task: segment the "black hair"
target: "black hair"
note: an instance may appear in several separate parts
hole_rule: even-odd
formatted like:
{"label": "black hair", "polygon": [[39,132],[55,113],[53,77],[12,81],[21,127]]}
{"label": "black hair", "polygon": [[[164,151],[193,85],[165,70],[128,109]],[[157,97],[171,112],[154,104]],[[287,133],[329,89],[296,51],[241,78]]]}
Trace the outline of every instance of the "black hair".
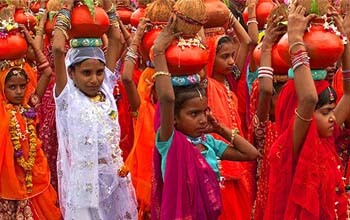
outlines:
{"label": "black hair", "polygon": [[76,67],[81,65],[81,63],[82,63],[87,59],[83,60],[79,62],[73,64],[68,67],[68,69],[74,71]]}
{"label": "black hair", "polygon": [[21,68],[12,68],[8,73],[5,79],[5,84],[11,77],[16,76],[19,74],[22,76],[28,81],[29,79],[25,71]]}
{"label": "black hair", "polygon": [[178,87],[174,87],[175,100],[175,104],[174,108],[175,114],[178,114],[186,102],[187,101],[194,98],[199,97],[200,97],[200,93],[203,97],[206,97],[206,89],[200,84],[194,84],[196,85],[192,85],[183,87],[184,86]]}
{"label": "black hair", "polygon": [[337,98],[337,96],[335,90],[330,86],[329,86],[318,95],[318,103],[316,105],[315,110],[316,110],[327,104],[332,104],[336,102]]}
{"label": "black hair", "polygon": [[[85,59],[79,62],[77,62],[73,64],[68,67],[68,70],[70,70],[74,71],[76,67],[81,65],[84,61],[88,60],[90,58],[86,58],[88,59]],[[101,60],[97,59],[99,61],[102,63],[103,63]]]}
{"label": "black hair", "polygon": [[274,94],[272,95],[278,95],[280,92],[282,88],[285,84],[285,82],[276,81],[278,82],[273,82],[273,86],[274,92],[273,90]]}
{"label": "black hair", "polygon": [[220,38],[217,44],[216,51],[216,53],[221,49],[223,44],[226,43],[230,43],[234,44],[234,41],[232,37],[228,36],[224,36]]}

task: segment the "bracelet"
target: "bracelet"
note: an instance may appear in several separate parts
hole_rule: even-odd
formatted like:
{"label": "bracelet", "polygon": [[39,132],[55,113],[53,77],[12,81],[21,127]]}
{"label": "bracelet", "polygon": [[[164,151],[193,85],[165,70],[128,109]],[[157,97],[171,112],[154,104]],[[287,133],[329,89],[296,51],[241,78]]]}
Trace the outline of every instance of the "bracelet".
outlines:
{"label": "bracelet", "polygon": [[247,25],[254,23],[257,25],[258,25],[258,21],[256,20],[248,20]]}
{"label": "bracelet", "polygon": [[68,35],[65,29],[59,26],[55,26],[54,29],[55,31],[57,29],[61,31],[65,37],[67,41],[69,39]]}
{"label": "bracelet", "polygon": [[233,143],[237,134],[239,134],[239,132],[238,128],[233,129],[231,131],[231,135],[230,142],[233,146],[235,144]]}
{"label": "bracelet", "polygon": [[300,115],[297,111],[297,109],[294,110],[296,111],[294,111],[297,117],[301,120],[305,122],[311,122],[312,120],[312,118],[308,119],[305,118]]}
{"label": "bracelet", "polygon": [[38,66],[37,69],[40,73],[41,72],[46,69],[50,67],[50,65],[48,61],[47,61],[43,63]]}
{"label": "bracelet", "polygon": [[158,53],[154,53],[153,56],[155,57],[160,55],[164,55],[164,52],[160,52]]}
{"label": "bracelet", "polygon": [[171,77],[171,74],[169,72],[159,71],[155,73],[154,73],[152,77],[152,79],[154,79],[159,76],[167,76]]}
{"label": "bracelet", "polygon": [[39,28],[36,32],[36,36],[43,36],[44,32],[45,31],[41,28]]}
{"label": "bracelet", "polygon": [[138,111],[133,111],[132,110],[131,115],[133,118],[137,118],[138,116]]}
{"label": "bracelet", "polygon": [[273,79],[273,71],[274,71],[272,67],[259,67],[258,70],[258,78],[268,78]]}
{"label": "bracelet", "polygon": [[342,73],[343,79],[347,79],[350,78],[350,70],[342,70]]}
{"label": "bracelet", "polygon": [[129,61],[131,61],[135,66],[136,64],[136,59],[133,58],[133,57],[126,55],[124,59],[124,62]]}
{"label": "bracelet", "polygon": [[293,48],[294,47],[298,45],[301,45],[305,47],[305,46],[304,42],[300,41],[296,42],[291,45],[290,44],[289,50],[289,54],[292,54],[291,51]]}
{"label": "bracelet", "polygon": [[114,3],[112,3],[111,7],[107,10],[106,11],[107,14],[112,13],[114,12],[114,14],[116,9]]}

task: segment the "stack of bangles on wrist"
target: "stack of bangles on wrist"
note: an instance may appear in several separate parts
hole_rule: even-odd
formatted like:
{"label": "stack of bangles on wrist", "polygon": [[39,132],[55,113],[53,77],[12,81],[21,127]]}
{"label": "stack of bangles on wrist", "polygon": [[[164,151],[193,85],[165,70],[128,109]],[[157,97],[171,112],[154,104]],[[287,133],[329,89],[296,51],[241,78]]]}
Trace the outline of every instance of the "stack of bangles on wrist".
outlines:
{"label": "stack of bangles on wrist", "polygon": [[58,29],[61,30],[64,35],[67,41],[69,38],[67,32],[71,27],[71,22],[70,24],[71,16],[71,12],[70,10],[66,8],[62,8],[58,13],[56,19],[54,30]]}
{"label": "stack of bangles on wrist", "polygon": [[130,47],[128,47],[127,50],[127,52],[124,60],[126,61],[128,60],[132,62],[134,64],[136,64],[138,57],[138,53],[135,51]]}
{"label": "stack of bangles on wrist", "polygon": [[38,15],[40,16],[44,14],[45,12],[45,8],[39,8]]}
{"label": "stack of bangles on wrist", "polygon": [[257,21],[256,17],[250,17],[249,19],[248,17],[247,25],[254,23],[257,25],[258,25],[258,21]]}
{"label": "stack of bangles on wrist", "polygon": [[274,72],[273,68],[269,67],[259,67],[258,70],[258,78],[268,78],[273,79],[273,70]]}
{"label": "stack of bangles on wrist", "polygon": [[350,70],[342,70],[343,80],[344,81],[350,81]]}
{"label": "stack of bangles on wrist", "polygon": [[[293,44],[292,44],[289,49],[290,54],[291,58],[292,68],[294,72],[298,67],[299,67],[303,65],[310,67],[310,61],[309,63],[310,58],[309,58],[308,54],[305,49],[305,46],[303,42],[297,42]],[[301,45],[304,46],[304,48],[300,49],[295,52],[291,52],[292,48],[297,45]]]}
{"label": "stack of bangles on wrist", "polygon": [[47,59],[46,59],[40,63],[37,67],[37,69],[40,73],[41,72],[50,67],[50,65]]}
{"label": "stack of bangles on wrist", "polygon": [[114,4],[112,2],[112,5],[110,9],[106,10],[106,12],[110,22],[110,25],[115,27],[117,28],[121,27],[119,25],[118,17],[116,13],[116,8]]}

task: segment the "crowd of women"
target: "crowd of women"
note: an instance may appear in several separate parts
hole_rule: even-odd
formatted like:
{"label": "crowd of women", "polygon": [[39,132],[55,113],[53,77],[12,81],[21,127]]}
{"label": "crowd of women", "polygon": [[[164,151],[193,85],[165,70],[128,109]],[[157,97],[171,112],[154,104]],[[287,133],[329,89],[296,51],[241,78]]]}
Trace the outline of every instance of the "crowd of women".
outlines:
{"label": "crowd of women", "polygon": [[[98,6],[104,9],[110,23],[101,38],[72,37],[73,9],[87,2],[71,0],[59,1],[52,34],[44,31],[48,19],[52,19],[47,9],[47,1],[41,0],[36,30],[31,30],[24,24],[17,24],[13,19],[15,6],[8,2],[1,3],[0,41],[15,33],[24,37],[28,46],[25,56],[14,59],[1,59],[0,67],[0,219],[109,219],[209,219],[267,220],[294,219],[350,219],[350,172],[348,164],[350,145],[350,49],[347,40],[350,35],[350,1],[309,1],[312,6],[306,7],[303,1],[270,1],[274,6],[263,25],[259,24],[258,6],[262,1],[255,0],[218,2],[227,12],[226,25],[207,28],[202,27],[207,20],[205,5],[202,0],[155,0],[147,5],[148,13],[138,21],[137,28],[122,22],[116,6],[126,6],[135,9],[142,4],[127,1],[101,0]],[[326,54],[322,68],[315,68],[315,58],[323,54],[312,54],[311,44],[306,35],[318,24],[325,35],[330,30],[341,42],[339,54]],[[171,64],[169,52],[174,43],[188,53],[186,58],[197,57],[196,53],[205,53],[204,64],[188,62]],[[276,62],[276,44],[286,36],[287,56]],[[154,22],[150,9],[160,10],[167,23]],[[156,28],[158,34],[146,50],[145,35]],[[186,24],[198,28],[195,34],[186,33]],[[318,53],[331,53],[321,46]],[[320,42],[325,45],[333,43],[324,38]],[[281,71],[281,63],[286,63],[288,69]]]}

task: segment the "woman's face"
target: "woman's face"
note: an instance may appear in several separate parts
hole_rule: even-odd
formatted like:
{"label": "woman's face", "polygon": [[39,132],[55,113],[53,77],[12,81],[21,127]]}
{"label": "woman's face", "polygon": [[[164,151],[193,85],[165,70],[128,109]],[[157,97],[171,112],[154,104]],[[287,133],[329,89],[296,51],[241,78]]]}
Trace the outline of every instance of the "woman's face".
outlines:
{"label": "woman's face", "polygon": [[69,74],[73,81],[76,87],[77,87],[86,95],[90,97],[93,97],[97,95],[98,91],[99,91],[104,79],[104,71],[105,65],[100,61],[96,59],[87,59],[80,64],[75,66],[74,69],[69,69]]}
{"label": "woman's face", "polygon": [[319,135],[322,137],[329,137],[333,135],[334,128],[336,119],[334,113],[335,103],[331,103],[333,104],[327,104],[318,109],[314,112],[314,116],[316,121],[317,126]]}
{"label": "woman's face", "polygon": [[27,80],[26,77],[21,74],[18,73],[18,74],[12,76],[8,79],[6,80],[5,85],[4,92],[6,97],[9,102],[15,105],[18,105],[22,103],[24,98],[27,84]]}
{"label": "woman's face", "polygon": [[215,58],[213,70],[213,73],[228,75],[232,73],[233,67],[235,63],[234,56],[235,58],[235,51],[234,44],[230,42],[226,42],[226,43],[221,44],[221,48],[217,51]]}

